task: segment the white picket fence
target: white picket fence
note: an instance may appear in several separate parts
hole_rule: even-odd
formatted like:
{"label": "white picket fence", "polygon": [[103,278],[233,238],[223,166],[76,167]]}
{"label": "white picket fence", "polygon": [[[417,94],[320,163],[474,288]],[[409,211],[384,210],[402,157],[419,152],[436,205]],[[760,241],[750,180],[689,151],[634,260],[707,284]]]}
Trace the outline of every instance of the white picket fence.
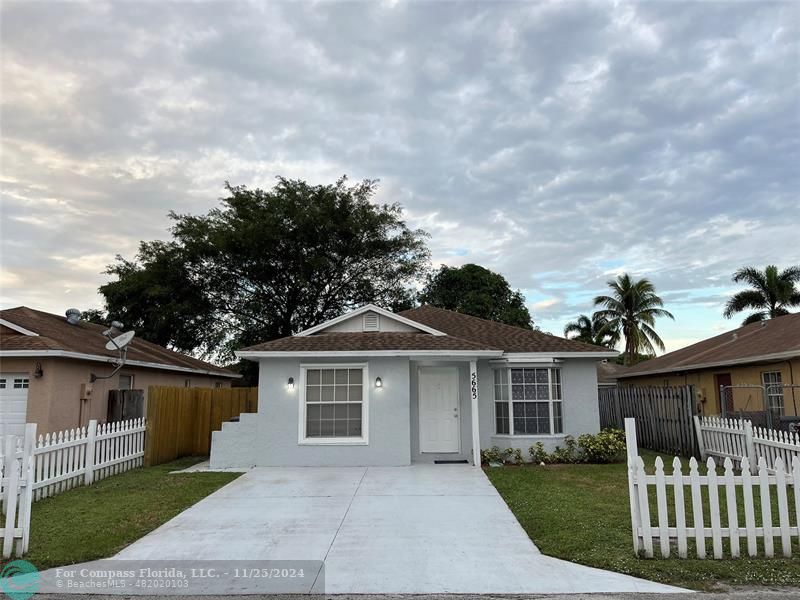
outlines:
{"label": "white picket fence", "polygon": [[775,461],[780,458],[784,466],[790,465],[795,457],[800,457],[800,434],[758,427],[754,427],[750,421],[731,418],[715,417],[695,417],[694,421],[700,453],[704,461],[709,456],[716,459],[718,465],[722,464],[725,458],[730,458],[737,469],[741,469],[742,458],[747,458],[751,473],[755,474],[759,460],[763,457],[769,470],[776,472]]}
{"label": "white picket fence", "polygon": [[32,450],[34,445],[36,426],[28,424],[26,428],[24,437],[7,436],[0,445],[2,452],[0,456],[0,510],[3,514],[2,525],[0,529],[0,541],[2,541],[2,557],[7,558],[12,556],[12,551],[16,550],[16,555],[20,556],[28,550],[30,533],[30,516],[32,496],[32,481],[33,458]]}
{"label": "white picket fence", "polygon": [[33,451],[35,460],[33,490],[33,499],[38,500],[73,488],[80,485],[88,485],[95,481],[142,465],[144,454],[145,418],[104,424],[98,424],[96,420],[90,420],[88,427],[39,436],[38,441]]}
{"label": "white picket fence", "polygon": [[[647,474],[643,459],[639,456],[634,419],[625,419],[629,492],[634,552],[650,558],[654,556],[654,541],[658,543],[660,556],[668,558],[673,550],[673,543],[680,559],[689,557],[689,540],[694,541],[694,554],[698,558],[707,558],[707,540],[711,539],[711,552],[715,559],[724,558],[723,538],[727,540],[728,551],[733,559],[741,556],[741,543],[745,540],[747,556],[758,556],[760,545],[766,558],[775,557],[775,537],[780,537],[781,553],[784,557],[792,557],[792,539],[800,548],[800,457],[792,457],[790,472],[781,456],[775,456],[771,473],[764,455],[758,459],[757,474],[753,476],[747,455],[740,458],[741,473],[736,474],[731,456],[724,457],[724,473],[718,474],[714,456],[708,456],[706,475],[701,475],[696,458],[690,458],[688,474],[684,474],[681,460],[677,456],[672,460],[673,472],[666,475],[662,459],[657,456],[654,475]],[[655,497],[655,525],[651,520],[652,490]],[[721,506],[720,487],[724,501],[724,524]],[[793,507],[789,505],[790,487],[793,493]],[[777,508],[777,523],[773,511],[773,503]],[[705,514],[709,515],[709,523],[705,524]]]}

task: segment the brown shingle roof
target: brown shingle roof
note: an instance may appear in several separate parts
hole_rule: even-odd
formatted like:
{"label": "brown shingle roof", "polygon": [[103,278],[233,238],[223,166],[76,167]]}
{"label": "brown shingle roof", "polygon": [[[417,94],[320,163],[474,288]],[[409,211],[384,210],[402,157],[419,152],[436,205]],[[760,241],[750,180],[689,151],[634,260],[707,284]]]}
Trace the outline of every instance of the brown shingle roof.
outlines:
{"label": "brown shingle roof", "polygon": [[447,335],[437,336],[426,333],[402,332],[331,332],[305,336],[290,336],[246,348],[242,351],[318,352],[345,351],[353,352],[362,351],[417,351],[440,350],[469,351],[500,350],[496,348]]}
{"label": "brown shingle roof", "polygon": [[598,384],[607,384],[616,383],[618,378],[628,371],[629,367],[612,362],[599,362],[597,365],[597,378]]}
{"label": "brown shingle roof", "polygon": [[733,362],[738,363],[750,361],[756,362],[762,357],[777,354],[793,356],[800,356],[800,313],[778,317],[761,323],[751,324],[647,361],[633,367],[621,377],[632,377],[654,373],[690,370],[712,365],[722,366]]}
{"label": "brown shingle roof", "polygon": [[503,350],[508,353],[549,352],[595,352],[602,351],[609,352],[609,349],[505,324],[427,305],[398,313],[407,318],[431,327],[444,333]]}
{"label": "brown shingle roof", "polygon": [[[84,354],[117,357],[117,352],[105,350],[106,338],[101,334],[107,327],[83,321],[75,325],[69,325],[65,317],[24,307],[19,307],[0,311],[0,317],[14,324],[38,334],[34,336],[18,334],[4,327],[0,333],[0,350],[59,350]],[[226,377],[238,377],[233,372],[195,358],[169,350],[163,347],[136,337],[128,348],[127,359],[207,372]]]}

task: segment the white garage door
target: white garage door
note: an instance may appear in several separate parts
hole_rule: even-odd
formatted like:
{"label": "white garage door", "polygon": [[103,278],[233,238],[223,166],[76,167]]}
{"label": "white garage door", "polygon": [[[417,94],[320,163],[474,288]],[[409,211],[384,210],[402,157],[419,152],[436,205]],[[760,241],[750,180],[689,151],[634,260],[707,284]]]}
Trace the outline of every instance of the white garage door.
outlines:
{"label": "white garage door", "polygon": [[4,373],[0,375],[0,437],[11,434],[20,436],[24,434],[26,419],[29,379],[27,374]]}

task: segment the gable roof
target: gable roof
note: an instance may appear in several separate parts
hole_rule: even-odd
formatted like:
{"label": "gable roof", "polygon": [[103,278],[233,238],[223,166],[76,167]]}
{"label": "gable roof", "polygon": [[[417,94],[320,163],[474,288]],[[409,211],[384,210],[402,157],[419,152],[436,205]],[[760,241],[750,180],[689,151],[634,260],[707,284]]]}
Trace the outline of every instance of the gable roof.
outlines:
{"label": "gable roof", "polygon": [[[236,352],[239,357],[252,357],[288,353],[301,353],[307,355],[343,355],[360,353],[394,355],[418,354],[442,354],[499,357],[504,353],[586,353],[595,357],[598,352],[605,356],[613,356],[617,353],[603,348],[441,309],[425,306],[395,314],[371,305],[367,306],[297,334],[248,347]],[[344,332],[327,330],[330,326],[368,311],[374,311],[400,322],[414,326],[419,331]]]}
{"label": "gable roof", "polygon": [[502,350],[506,353],[604,353],[610,356],[615,356],[617,352],[605,348],[536,331],[505,324],[427,305],[401,312],[402,316],[427,325],[445,333]]}
{"label": "gable roof", "polygon": [[794,357],[800,357],[800,312],[744,326],[729,332],[710,338],[631,367],[622,377],[629,377],[692,370],[722,366],[781,360]]}
{"label": "gable roof", "polygon": [[[0,356],[59,356],[89,360],[105,361],[118,357],[117,352],[104,349],[107,339],[101,333],[108,328],[100,325],[83,321],[71,326],[64,317],[22,306],[0,311],[0,318],[3,322],[0,326]],[[151,368],[182,371],[215,376],[237,378],[241,375],[212,364],[165,348],[137,337],[128,347],[127,364],[134,366],[145,366]],[[23,334],[20,329],[29,332]]]}
{"label": "gable roof", "polygon": [[321,332],[330,327],[368,312],[372,312],[403,324],[411,326],[419,331],[437,336],[445,335],[444,333],[418,322],[413,321],[405,317],[398,313],[395,313],[372,304],[368,304],[361,307],[324,322],[320,324],[297,333],[296,337],[302,337],[311,335]]}

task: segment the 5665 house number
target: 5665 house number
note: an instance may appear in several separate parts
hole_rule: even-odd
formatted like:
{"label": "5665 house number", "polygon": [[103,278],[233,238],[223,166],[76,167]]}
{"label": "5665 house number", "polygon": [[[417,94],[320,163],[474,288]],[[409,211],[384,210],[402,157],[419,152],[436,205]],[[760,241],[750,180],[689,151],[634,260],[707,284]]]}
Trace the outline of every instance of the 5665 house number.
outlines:
{"label": "5665 house number", "polygon": [[477,379],[477,372],[471,372],[471,396],[473,400],[477,398],[478,394]]}

